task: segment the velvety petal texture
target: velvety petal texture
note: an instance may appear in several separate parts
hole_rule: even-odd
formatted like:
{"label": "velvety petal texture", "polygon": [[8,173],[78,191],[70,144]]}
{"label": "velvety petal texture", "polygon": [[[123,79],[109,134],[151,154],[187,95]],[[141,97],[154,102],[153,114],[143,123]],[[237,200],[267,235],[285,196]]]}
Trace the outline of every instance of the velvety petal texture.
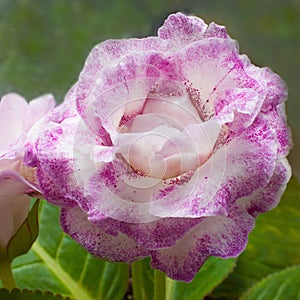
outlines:
{"label": "velvety petal texture", "polygon": [[284,102],[287,98],[287,89],[281,78],[269,69],[254,66],[246,55],[240,55],[237,42],[229,37],[224,26],[213,23],[208,25],[199,18],[178,13],[170,15],[158,31],[158,36],[138,39],[108,40],[94,47],[88,57],[77,83],[73,86],[62,104],[50,112],[44,120],[43,127],[28,158],[34,166],[34,158],[40,188],[47,200],[61,207],[61,223],[64,230],[74,239],[93,254],[107,260],[130,262],[150,255],[152,267],[161,270],[175,280],[191,281],[208,256],[235,257],[243,251],[258,214],[266,212],[277,205],[291,175],[291,171],[286,158],[292,144],[290,131],[287,125]]}
{"label": "velvety petal texture", "polygon": [[55,107],[55,101],[51,95],[44,95],[27,103],[25,99],[20,95],[11,93],[2,97],[0,104],[0,223],[0,248],[3,252],[9,241],[27,217],[29,209],[30,200],[30,196],[41,197],[41,192],[37,181],[35,164],[37,163],[35,148],[35,141],[42,128],[42,119],[48,111]]}

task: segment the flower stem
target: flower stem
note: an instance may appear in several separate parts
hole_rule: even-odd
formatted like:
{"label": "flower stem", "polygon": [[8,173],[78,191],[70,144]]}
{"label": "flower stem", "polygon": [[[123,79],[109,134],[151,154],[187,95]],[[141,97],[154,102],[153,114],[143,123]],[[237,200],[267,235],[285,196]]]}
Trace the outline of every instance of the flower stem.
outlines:
{"label": "flower stem", "polygon": [[12,290],[13,288],[17,288],[13,275],[12,268],[12,262],[0,258],[0,278],[3,284],[3,287],[9,290]]}
{"label": "flower stem", "polygon": [[145,299],[144,291],[143,287],[142,276],[142,266],[140,261],[135,261],[137,262],[132,263],[132,277],[133,299],[136,299],[141,300]]}
{"label": "flower stem", "polygon": [[154,300],[165,300],[166,298],[166,277],[164,273],[158,270],[155,270],[154,273]]}

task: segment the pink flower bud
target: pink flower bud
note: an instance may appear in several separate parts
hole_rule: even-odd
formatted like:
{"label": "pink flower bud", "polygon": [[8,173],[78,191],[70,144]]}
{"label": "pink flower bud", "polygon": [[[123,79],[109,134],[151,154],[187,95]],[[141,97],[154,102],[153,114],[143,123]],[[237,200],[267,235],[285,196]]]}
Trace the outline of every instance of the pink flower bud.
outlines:
{"label": "pink flower bud", "polygon": [[51,95],[46,95],[27,103],[24,98],[16,94],[7,94],[1,99],[0,106],[0,249],[5,249],[7,244],[25,220],[29,211],[30,195],[40,193],[36,177],[36,173],[34,161],[36,160],[34,156],[33,144],[37,136],[36,134],[39,130],[38,121],[51,109],[55,106],[55,101]]}

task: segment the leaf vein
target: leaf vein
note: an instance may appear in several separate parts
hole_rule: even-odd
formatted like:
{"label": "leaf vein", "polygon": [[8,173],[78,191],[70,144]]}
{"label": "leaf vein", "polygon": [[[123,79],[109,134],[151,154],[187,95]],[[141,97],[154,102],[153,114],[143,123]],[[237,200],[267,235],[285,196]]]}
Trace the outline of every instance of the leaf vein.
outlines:
{"label": "leaf vein", "polygon": [[58,262],[49,255],[46,250],[42,247],[38,241],[37,241],[33,244],[32,249],[41,259],[53,273],[66,287],[70,292],[70,296],[76,299],[77,300],[93,300],[91,296],[75,281],[73,279],[61,266]]}

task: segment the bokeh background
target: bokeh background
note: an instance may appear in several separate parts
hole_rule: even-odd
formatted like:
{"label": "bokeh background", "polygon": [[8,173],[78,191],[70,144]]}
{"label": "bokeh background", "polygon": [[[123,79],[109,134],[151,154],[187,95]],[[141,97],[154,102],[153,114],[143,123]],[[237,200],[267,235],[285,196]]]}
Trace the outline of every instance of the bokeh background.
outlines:
{"label": "bokeh background", "polygon": [[214,21],[219,24],[226,25],[228,33],[239,41],[241,52],[247,54],[256,65],[263,66],[268,66],[283,77],[289,88],[289,100],[287,106],[289,121],[293,131],[295,147],[290,156],[290,160],[295,174],[300,178],[300,41],[300,0],[254,0],[250,1],[236,0],[172,0],[166,1],[158,0],[35,0],[0,0],[0,95],[14,91],[24,95],[28,100],[44,93],[54,93],[57,102],[61,102],[64,96],[70,87],[76,80],[83,66],[85,59],[92,47],[100,42],[110,38],[117,38],[140,37],[156,34],[158,28],[169,13],[179,11],[200,16],[207,22]]}

